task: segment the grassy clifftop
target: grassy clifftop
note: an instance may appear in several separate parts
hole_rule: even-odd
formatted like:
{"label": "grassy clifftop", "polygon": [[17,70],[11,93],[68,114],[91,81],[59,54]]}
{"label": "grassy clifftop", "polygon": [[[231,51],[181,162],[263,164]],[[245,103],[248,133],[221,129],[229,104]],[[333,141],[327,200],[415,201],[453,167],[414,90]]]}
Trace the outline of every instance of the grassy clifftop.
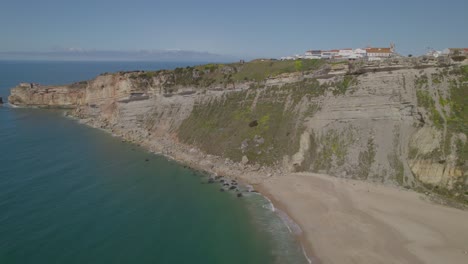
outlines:
{"label": "grassy clifftop", "polygon": [[160,79],[164,79],[163,85],[169,90],[177,86],[189,86],[201,88],[205,88],[215,85],[225,87],[234,87],[236,83],[248,81],[259,82],[271,77],[277,76],[281,74],[299,72],[305,73],[316,70],[327,63],[322,60],[307,60],[289,61],[267,60],[254,60],[254,61],[243,63],[219,64],[210,64],[181,68],[177,68],[173,70],[166,70],[143,72],[131,72],[129,77],[135,80],[145,80],[151,83],[154,78]]}

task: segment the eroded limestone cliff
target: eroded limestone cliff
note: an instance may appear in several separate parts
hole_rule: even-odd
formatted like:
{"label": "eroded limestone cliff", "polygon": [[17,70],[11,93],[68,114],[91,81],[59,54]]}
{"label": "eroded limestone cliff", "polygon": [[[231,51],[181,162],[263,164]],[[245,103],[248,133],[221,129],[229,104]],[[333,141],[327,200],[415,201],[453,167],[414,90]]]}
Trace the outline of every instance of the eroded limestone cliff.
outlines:
{"label": "eroded limestone cliff", "polygon": [[365,65],[341,63],[306,62],[300,65],[293,62],[257,61],[244,64],[214,65],[180,68],[173,71],[143,72],[125,72],[101,75],[92,80],[75,84],[55,87],[22,85],[12,89],[9,102],[17,105],[49,107],[74,107],[73,114],[86,122],[109,130],[130,140],[138,142],[161,142],[161,151],[170,149],[173,144],[182,144],[197,151],[221,157],[228,163],[246,165],[259,169],[263,166],[281,171],[304,171],[323,172],[334,176],[381,182],[440,194],[460,202],[468,202],[467,144],[468,122],[468,66],[406,65]]}

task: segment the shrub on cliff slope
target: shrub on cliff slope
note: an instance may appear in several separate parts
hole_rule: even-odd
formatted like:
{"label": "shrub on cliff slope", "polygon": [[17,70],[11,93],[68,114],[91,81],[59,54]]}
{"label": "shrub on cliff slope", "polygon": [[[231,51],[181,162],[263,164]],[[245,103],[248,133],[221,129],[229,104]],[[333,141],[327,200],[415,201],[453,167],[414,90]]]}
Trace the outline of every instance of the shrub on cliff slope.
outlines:
{"label": "shrub on cliff slope", "polygon": [[431,120],[436,128],[441,129],[443,128],[444,123],[444,119],[436,108],[435,103],[435,101],[431,96],[428,91],[422,90],[417,90],[416,93],[417,97],[418,105],[425,108],[428,112],[430,120]]}

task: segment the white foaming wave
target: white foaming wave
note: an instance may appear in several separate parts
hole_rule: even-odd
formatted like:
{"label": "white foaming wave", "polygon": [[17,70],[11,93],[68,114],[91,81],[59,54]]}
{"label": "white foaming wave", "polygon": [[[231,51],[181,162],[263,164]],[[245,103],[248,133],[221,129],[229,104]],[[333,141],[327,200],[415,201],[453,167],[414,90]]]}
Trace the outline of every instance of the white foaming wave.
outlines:
{"label": "white foaming wave", "polygon": [[[284,212],[280,210],[277,210],[276,213],[280,218],[286,226],[288,228],[289,232],[297,236],[302,235],[303,232],[299,225]],[[315,263],[315,259],[314,261],[308,256],[304,246],[301,242],[301,246],[302,252],[304,256],[309,264]]]}
{"label": "white foaming wave", "polygon": [[296,235],[300,235],[302,234],[302,230],[299,225],[284,212],[280,210],[276,210],[277,215],[278,215],[283,222],[288,228],[291,234],[292,233]]}
{"label": "white foaming wave", "polygon": [[246,187],[248,192],[253,192],[254,188],[252,185],[247,184]]}
{"label": "white foaming wave", "polygon": [[301,244],[302,251],[305,257],[309,264],[312,264],[312,261],[307,254],[307,252],[305,250],[304,246]]}
{"label": "white foaming wave", "polygon": [[276,209],[273,204],[271,200],[268,197],[264,196],[264,198],[268,201],[268,205],[264,205],[261,207],[271,210],[273,212],[277,211],[276,210]]}
{"label": "white foaming wave", "polygon": [[19,106],[12,104],[7,102],[7,103],[4,104],[5,107],[16,108],[21,108]]}

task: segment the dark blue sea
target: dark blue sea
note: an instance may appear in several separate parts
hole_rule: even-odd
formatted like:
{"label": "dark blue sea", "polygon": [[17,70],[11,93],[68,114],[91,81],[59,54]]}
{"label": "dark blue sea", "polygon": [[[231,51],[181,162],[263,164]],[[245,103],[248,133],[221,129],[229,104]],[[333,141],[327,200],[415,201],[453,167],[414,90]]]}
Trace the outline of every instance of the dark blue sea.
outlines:
{"label": "dark blue sea", "polygon": [[[264,197],[252,193],[238,199],[234,193],[220,192],[217,184],[206,184],[207,175],[184,167],[161,156],[157,156],[129,143],[124,143],[104,132],[82,125],[71,119],[64,117],[63,111],[53,110],[13,108],[6,104],[0,107],[0,264],[85,263],[229,263],[235,264],[250,263],[306,263],[301,247],[285,224],[287,220],[275,213],[271,204]],[[128,70],[145,70],[170,69],[195,63],[101,62],[54,62],[0,61],[0,95],[5,100],[9,93],[9,89],[20,82],[34,82],[44,84],[64,84],[93,78],[100,73]]]}

